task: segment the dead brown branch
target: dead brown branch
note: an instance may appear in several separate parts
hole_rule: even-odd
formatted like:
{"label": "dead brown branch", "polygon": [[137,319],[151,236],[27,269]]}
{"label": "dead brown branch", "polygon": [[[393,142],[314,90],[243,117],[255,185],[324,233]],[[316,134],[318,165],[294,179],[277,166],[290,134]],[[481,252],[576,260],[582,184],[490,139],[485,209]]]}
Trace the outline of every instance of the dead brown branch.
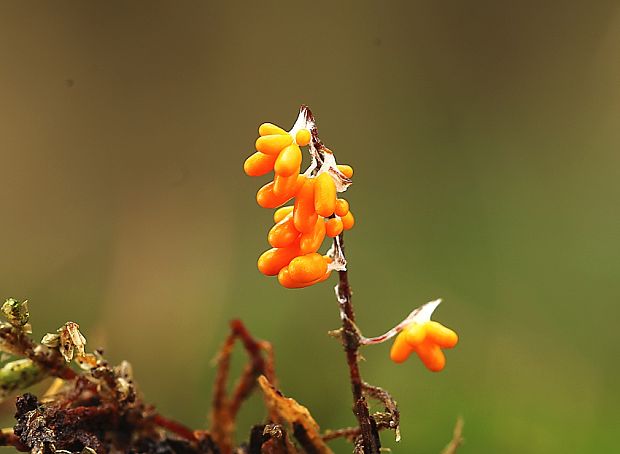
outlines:
{"label": "dead brown branch", "polygon": [[[211,416],[211,434],[222,454],[228,454],[233,452],[234,442],[235,422],[236,416],[242,404],[255,387],[257,377],[262,374],[274,377],[273,353],[269,342],[255,340],[240,320],[234,320],[230,323],[231,332],[225,341],[219,353],[217,361],[218,365],[213,394]],[[230,362],[233,348],[237,339],[241,342],[249,358],[249,362],[245,367],[230,396],[227,395],[227,388],[230,371]]]}

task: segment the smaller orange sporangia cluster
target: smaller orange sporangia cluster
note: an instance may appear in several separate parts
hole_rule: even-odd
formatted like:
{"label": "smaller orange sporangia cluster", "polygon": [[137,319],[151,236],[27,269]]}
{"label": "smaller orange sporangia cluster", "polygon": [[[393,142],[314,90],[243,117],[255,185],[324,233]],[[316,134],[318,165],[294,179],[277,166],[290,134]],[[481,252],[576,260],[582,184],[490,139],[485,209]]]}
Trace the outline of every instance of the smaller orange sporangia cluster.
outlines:
{"label": "smaller orange sporangia cluster", "polygon": [[391,359],[397,363],[403,363],[414,351],[423,363],[429,370],[437,372],[442,370],[445,366],[446,360],[442,348],[452,348],[458,343],[458,337],[456,333],[450,329],[437,322],[430,320],[430,316],[439,303],[439,299],[422,307],[420,312],[413,317],[396,337],[391,349],[390,354]]}
{"label": "smaller orange sporangia cluster", "polygon": [[[313,117],[307,107],[302,106],[298,119],[292,129],[287,131],[271,123],[265,123],[259,126],[259,137],[256,141],[256,152],[246,159],[244,166],[245,173],[250,176],[261,176],[273,171],[274,179],[259,189],[256,198],[259,205],[264,208],[278,208],[274,214],[274,226],[269,230],[268,241],[272,248],[264,252],[258,259],[258,268],[265,276],[277,275],[281,285],[287,288],[297,288],[306,287],[327,279],[332,270],[344,269],[343,257],[337,260],[329,254],[323,255],[318,252],[326,236],[333,238],[353,227],[355,221],[346,200],[338,197],[350,184],[353,171],[350,166],[336,164],[333,153],[322,144],[316,135]],[[302,156],[301,147],[309,146],[312,163],[305,172],[301,174]],[[290,206],[281,206],[292,200],[294,204]]]}

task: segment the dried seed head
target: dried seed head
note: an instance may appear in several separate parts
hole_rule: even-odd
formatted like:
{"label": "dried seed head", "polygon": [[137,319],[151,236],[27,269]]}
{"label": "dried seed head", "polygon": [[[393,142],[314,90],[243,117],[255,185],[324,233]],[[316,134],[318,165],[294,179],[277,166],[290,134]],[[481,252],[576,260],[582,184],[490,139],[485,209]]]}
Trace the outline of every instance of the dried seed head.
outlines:
{"label": "dried seed head", "polygon": [[70,362],[74,356],[74,352],[77,357],[83,357],[85,354],[85,348],[86,340],[79,330],[79,325],[74,322],[68,322],[58,330],[59,338],[59,350],[67,362]]}
{"label": "dried seed head", "polygon": [[114,367],[114,373],[116,377],[115,381],[116,383],[116,390],[121,401],[129,400],[135,397],[135,389],[133,383],[133,369],[130,363],[126,361],[122,361],[118,366]]}
{"label": "dried seed head", "polygon": [[117,366],[113,368],[116,375],[126,380],[127,382],[132,383],[134,378],[133,373],[133,367],[128,361],[124,360]]}

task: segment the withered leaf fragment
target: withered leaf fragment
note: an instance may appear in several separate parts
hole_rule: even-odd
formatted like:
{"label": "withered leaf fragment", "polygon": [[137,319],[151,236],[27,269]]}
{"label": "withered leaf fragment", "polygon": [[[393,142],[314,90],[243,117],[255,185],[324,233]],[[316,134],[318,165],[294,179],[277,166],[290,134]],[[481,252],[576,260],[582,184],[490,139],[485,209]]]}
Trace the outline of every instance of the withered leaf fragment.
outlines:
{"label": "withered leaf fragment", "polygon": [[[311,446],[313,451],[320,454],[333,454],[333,451],[326,445],[321,436],[319,431],[319,427],[307,408],[301,405],[293,399],[286,397],[269,382],[265,376],[261,375],[258,379],[259,385],[264,395],[266,405],[269,410],[273,410],[281,419],[291,425],[296,433],[299,431],[303,432],[303,441]],[[299,437],[296,436],[300,442]]]}
{"label": "withered leaf fragment", "polygon": [[60,335],[57,333],[49,333],[45,334],[41,341],[41,344],[50,348],[55,348],[59,347],[60,343]]}

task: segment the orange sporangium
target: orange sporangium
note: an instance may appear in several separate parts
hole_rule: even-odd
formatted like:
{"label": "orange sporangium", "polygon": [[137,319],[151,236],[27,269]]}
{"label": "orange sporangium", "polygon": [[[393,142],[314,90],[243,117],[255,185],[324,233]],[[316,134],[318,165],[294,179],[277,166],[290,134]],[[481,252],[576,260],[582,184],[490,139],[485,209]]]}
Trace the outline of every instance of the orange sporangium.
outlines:
{"label": "orange sporangium", "polygon": [[321,216],[328,217],[334,213],[336,205],[337,195],[336,187],[334,181],[327,171],[316,177],[314,196],[314,203],[316,212]]}
{"label": "orange sporangium", "polygon": [[397,363],[403,363],[414,351],[428,369],[435,372],[441,371],[445,367],[446,359],[441,348],[452,348],[458,343],[458,335],[452,330],[430,319],[431,314],[441,301],[437,300],[422,306],[418,312],[414,314],[406,325],[396,337],[390,352],[391,359]]}
{"label": "orange sporangium", "polygon": [[268,235],[268,241],[271,246],[275,248],[283,248],[289,246],[299,238],[300,238],[301,233],[295,229],[293,222],[292,214],[289,214],[284,218],[273,226]]}
{"label": "orange sporangium", "polygon": [[317,220],[314,228],[312,232],[302,234],[300,238],[300,249],[302,254],[308,254],[306,253],[316,252],[321,246],[324,240],[326,232],[326,227],[323,219],[320,215]]}
{"label": "orange sporangium", "polygon": [[318,216],[315,210],[314,200],[315,184],[315,178],[307,178],[297,193],[293,213],[295,227],[302,233],[308,233],[312,232],[315,226]]}

